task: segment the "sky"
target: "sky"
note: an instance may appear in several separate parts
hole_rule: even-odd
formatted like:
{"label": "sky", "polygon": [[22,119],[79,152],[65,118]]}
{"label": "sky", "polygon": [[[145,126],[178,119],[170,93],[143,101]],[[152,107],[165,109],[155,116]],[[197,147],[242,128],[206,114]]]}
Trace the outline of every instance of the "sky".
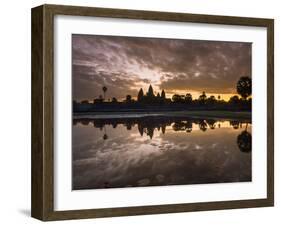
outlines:
{"label": "sky", "polygon": [[135,99],[141,87],[146,93],[150,84],[152,85],[155,93],[160,92],[164,88],[167,98],[171,98],[173,94],[185,95],[190,92],[195,100],[204,90],[208,96],[213,95],[216,97],[220,95],[222,99],[228,100],[230,96],[236,95],[236,84],[241,76],[247,76],[251,77],[251,43],[198,40],[173,39],[155,38],[131,37],[114,36],[86,35],[72,34],[72,63],[73,99],[78,101],[85,100],[92,100],[103,94],[102,87],[107,86],[106,99],[114,97],[121,101],[129,94]]}

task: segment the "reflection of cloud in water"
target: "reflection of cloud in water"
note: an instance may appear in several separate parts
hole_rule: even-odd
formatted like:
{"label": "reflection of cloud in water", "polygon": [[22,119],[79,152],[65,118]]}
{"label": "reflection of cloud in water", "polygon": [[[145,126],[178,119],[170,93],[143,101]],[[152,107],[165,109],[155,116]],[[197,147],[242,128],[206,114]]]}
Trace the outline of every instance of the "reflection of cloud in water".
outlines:
{"label": "reflection of cloud in water", "polygon": [[[102,140],[103,131],[90,125],[86,126],[73,126],[73,189],[85,189],[111,187],[144,186],[155,185],[189,184],[244,181],[251,181],[251,153],[244,153],[239,150],[236,141],[237,137],[245,128],[240,128],[234,129],[229,126],[229,122],[222,122],[220,128],[210,129],[204,132],[196,129],[196,125],[194,125],[191,134],[184,131],[174,131],[171,125],[166,127],[165,135],[160,130],[154,129],[153,134],[153,140],[148,136],[141,136],[136,125],[129,130],[122,126],[118,126],[115,130],[110,126],[106,126],[107,140]],[[249,124],[248,132],[252,130]]]}

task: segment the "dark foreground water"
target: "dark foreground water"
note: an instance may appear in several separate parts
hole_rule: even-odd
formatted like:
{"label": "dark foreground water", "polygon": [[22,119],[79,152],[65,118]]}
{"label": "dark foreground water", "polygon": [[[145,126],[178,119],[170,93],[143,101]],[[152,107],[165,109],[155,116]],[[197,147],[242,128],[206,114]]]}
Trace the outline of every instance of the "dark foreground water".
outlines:
{"label": "dark foreground water", "polygon": [[87,189],[153,186],[233,182],[242,182],[251,181],[251,123],[246,121],[234,121],[206,119],[195,119],[180,117],[167,117],[148,116],[139,118],[133,118],[73,119],[73,152],[72,169],[73,181],[72,185],[73,189]]}

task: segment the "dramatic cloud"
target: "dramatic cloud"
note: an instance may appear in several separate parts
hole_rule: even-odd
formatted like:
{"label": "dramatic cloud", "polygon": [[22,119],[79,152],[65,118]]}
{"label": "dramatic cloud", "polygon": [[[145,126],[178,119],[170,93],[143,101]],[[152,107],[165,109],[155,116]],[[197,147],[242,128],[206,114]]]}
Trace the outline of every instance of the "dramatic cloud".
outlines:
{"label": "dramatic cloud", "polygon": [[235,94],[236,83],[241,76],[251,76],[251,43],[186,40],[126,37],[81,35],[73,35],[72,39],[73,77],[73,98],[78,100],[85,99],[91,100],[102,94],[102,85],[108,87],[107,98],[115,97],[119,99],[123,98],[128,94],[136,96],[138,91],[141,87],[146,89],[151,83],[157,92],[164,88],[167,93],[199,93],[203,91],[214,94]]}

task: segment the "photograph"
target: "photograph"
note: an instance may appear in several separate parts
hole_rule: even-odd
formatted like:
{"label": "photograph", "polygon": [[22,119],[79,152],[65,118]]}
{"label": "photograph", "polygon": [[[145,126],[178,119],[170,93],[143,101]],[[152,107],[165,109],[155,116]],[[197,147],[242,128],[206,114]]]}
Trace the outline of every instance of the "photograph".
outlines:
{"label": "photograph", "polygon": [[72,34],[72,138],[72,190],[178,185],[186,185],[237,182],[252,182],[252,142],[251,127],[252,83],[251,76],[252,54],[252,43],[240,42],[175,39]]}
{"label": "photograph", "polygon": [[236,15],[225,12],[219,15],[188,11],[159,11],[135,9],[45,4],[31,9],[31,122],[31,217],[44,221],[113,217],[250,208],[274,206],[274,100],[274,19],[245,13]]}

